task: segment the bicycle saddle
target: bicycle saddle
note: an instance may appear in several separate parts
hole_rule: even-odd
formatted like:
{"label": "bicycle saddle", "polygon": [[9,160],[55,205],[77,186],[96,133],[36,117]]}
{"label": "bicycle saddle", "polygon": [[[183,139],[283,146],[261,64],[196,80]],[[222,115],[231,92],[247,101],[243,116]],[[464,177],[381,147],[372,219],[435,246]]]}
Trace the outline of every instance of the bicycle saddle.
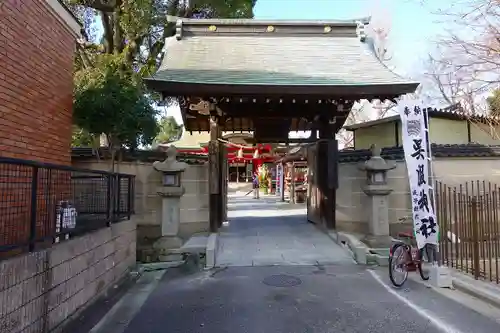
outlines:
{"label": "bicycle saddle", "polygon": [[399,232],[398,235],[398,237],[407,238],[413,239],[414,238],[413,233],[407,232]]}

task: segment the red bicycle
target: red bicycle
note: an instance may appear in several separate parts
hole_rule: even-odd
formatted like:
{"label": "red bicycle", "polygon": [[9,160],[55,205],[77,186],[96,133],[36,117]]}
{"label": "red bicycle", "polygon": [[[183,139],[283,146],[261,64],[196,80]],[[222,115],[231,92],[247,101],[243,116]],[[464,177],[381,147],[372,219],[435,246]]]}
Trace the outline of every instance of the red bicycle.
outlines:
{"label": "red bicycle", "polygon": [[399,241],[391,246],[389,256],[389,277],[394,286],[401,287],[406,281],[408,277],[408,272],[413,272],[418,270],[420,276],[424,281],[429,280],[428,272],[424,271],[423,267],[424,259],[424,248],[419,250],[416,246],[414,237],[412,233],[404,232],[400,232],[398,235]]}

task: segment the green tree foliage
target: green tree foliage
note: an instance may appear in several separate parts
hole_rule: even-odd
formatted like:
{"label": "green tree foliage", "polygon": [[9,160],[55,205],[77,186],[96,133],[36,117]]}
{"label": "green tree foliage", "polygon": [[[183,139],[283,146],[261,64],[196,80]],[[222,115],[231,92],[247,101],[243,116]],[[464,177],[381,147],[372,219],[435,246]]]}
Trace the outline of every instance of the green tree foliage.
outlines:
{"label": "green tree foliage", "polygon": [[72,141],[71,143],[72,147],[93,147],[95,142],[95,136],[82,129],[77,126],[74,125],[72,131]]}
{"label": "green tree foliage", "polygon": [[167,143],[179,140],[182,134],[183,130],[183,126],[177,123],[174,117],[170,116],[166,116],[161,119],[159,124],[160,130],[155,140],[156,143]]}
{"label": "green tree foliage", "polygon": [[83,66],[93,66],[93,55],[101,53],[114,54],[123,53],[128,64],[133,67],[143,76],[148,76],[154,73],[161,59],[161,54],[166,38],[175,35],[175,23],[167,21],[168,15],[173,16],[195,18],[253,18],[253,10],[256,0],[118,0],[111,1],[94,0],[64,0],[68,6],[78,13],[84,23],[87,33],[95,36],[93,27],[96,22],[102,25],[104,33],[100,41],[93,40],[80,46],[80,51],[84,48],[86,52],[79,52],[80,58],[79,63]]}
{"label": "green tree foliage", "polygon": [[493,92],[492,96],[488,97],[487,101],[489,106],[490,114],[494,116],[500,116],[500,89],[498,89]]}
{"label": "green tree foliage", "polygon": [[145,93],[140,79],[137,74],[127,67],[121,55],[102,55],[93,67],[80,70],[75,75],[74,102],[74,121],[77,126],[94,135],[105,134],[113,156],[116,150],[124,146],[133,149],[141,145],[147,145],[152,143],[159,130],[156,120],[157,112],[154,108],[152,99]]}
{"label": "green tree foliage", "polygon": [[[200,18],[204,17],[251,18],[256,0],[75,0],[62,0],[82,22],[87,39],[78,43],[75,65],[74,122],[78,127],[93,135],[104,133],[107,137],[114,159],[114,152],[121,147],[135,148],[140,145],[150,145],[158,133],[159,128],[155,119],[157,113],[153,107],[155,95],[146,91],[141,78],[154,74],[161,60],[165,38],[175,35],[175,22],[168,22],[168,16]],[[98,36],[96,25],[102,26],[103,37]]]}

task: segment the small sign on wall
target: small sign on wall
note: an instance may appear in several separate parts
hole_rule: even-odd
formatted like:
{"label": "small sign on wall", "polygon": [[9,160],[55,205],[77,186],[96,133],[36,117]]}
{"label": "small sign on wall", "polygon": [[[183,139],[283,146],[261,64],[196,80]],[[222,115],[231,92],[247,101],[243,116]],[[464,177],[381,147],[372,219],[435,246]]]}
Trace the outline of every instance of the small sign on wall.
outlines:
{"label": "small sign on wall", "polygon": [[58,236],[55,237],[54,240],[55,243],[59,243],[60,239],[59,235],[64,232],[63,236],[65,240],[69,239],[70,235],[68,234],[69,229],[75,229],[76,225],[76,221],[77,213],[76,208],[71,205],[68,201],[60,201],[56,213],[56,226],[55,231]]}

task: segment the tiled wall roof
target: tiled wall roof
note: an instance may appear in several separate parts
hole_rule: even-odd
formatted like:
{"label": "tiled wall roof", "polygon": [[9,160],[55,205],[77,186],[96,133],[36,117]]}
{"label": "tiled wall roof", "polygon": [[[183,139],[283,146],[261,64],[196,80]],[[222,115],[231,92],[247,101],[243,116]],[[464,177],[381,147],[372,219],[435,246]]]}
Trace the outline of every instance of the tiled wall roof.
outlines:
{"label": "tiled wall roof", "polygon": [[[472,143],[470,144],[432,144],[431,149],[434,157],[500,157],[500,145],[485,145]],[[371,155],[371,151],[368,149],[361,149],[359,150],[344,150],[339,152],[339,162],[358,162],[367,160]],[[391,147],[387,148],[383,148],[381,154],[383,158],[391,160],[403,160],[404,156],[403,147]]]}
{"label": "tiled wall roof", "polygon": [[[167,157],[165,152],[154,150],[136,150],[134,151],[123,151],[123,161],[137,161],[146,162],[163,161]],[[84,160],[97,159],[97,152],[91,148],[72,148],[72,160],[76,161],[79,160]],[[201,154],[178,154],[177,160],[191,164],[205,164],[208,160],[208,156]],[[110,158],[110,151],[106,148],[100,148],[98,154],[100,158],[105,160]]]}

